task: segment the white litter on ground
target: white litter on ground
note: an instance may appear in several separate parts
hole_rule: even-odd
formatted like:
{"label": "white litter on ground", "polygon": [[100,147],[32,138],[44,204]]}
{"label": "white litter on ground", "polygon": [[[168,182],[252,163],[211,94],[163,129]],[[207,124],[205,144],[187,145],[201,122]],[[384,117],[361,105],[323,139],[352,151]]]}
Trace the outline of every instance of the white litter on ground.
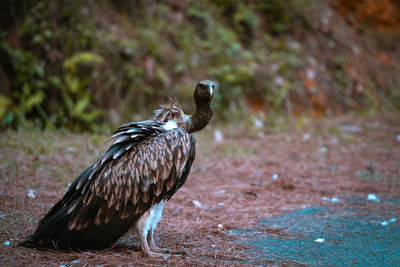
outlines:
{"label": "white litter on ground", "polygon": [[35,197],[36,199],[35,190],[33,189],[29,189],[28,191],[27,189],[27,194],[28,198],[34,199]]}
{"label": "white litter on ground", "polygon": [[222,133],[219,129],[216,129],[214,132],[214,141],[217,143],[223,143],[224,141],[224,137]]}
{"label": "white litter on ground", "polygon": [[224,206],[224,202],[220,202],[219,204],[218,202],[218,206]]}
{"label": "white litter on ground", "polygon": [[199,208],[203,206],[202,205],[199,201],[195,200],[192,200],[192,202],[195,206]]}
{"label": "white litter on ground", "polygon": [[400,142],[400,134],[398,135],[397,135],[396,139],[398,139],[396,140]]}
{"label": "white litter on ground", "polygon": [[77,148],[73,147],[67,147],[67,151],[70,152],[76,152],[77,150]]}
{"label": "white litter on ground", "polygon": [[384,221],[380,223],[382,226],[387,226],[388,225],[388,221]]}
{"label": "white litter on ground", "polygon": [[253,122],[254,122],[255,127],[259,129],[263,127],[263,122],[259,119],[255,118]]}
{"label": "white litter on ground", "polygon": [[319,148],[318,151],[322,153],[326,153],[327,152],[327,148],[323,146]]}
{"label": "white litter on ground", "polygon": [[367,200],[371,201],[380,202],[380,200],[376,195],[371,193],[372,194],[370,194],[367,196]]}
{"label": "white litter on ground", "polygon": [[5,241],[3,244],[3,245],[8,246],[10,245],[10,242],[9,241]]}
{"label": "white litter on ground", "polygon": [[302,141],[306,141],[310,140],[311,136],[309,133],[305,133],[302,138],[304,140]]}
{"label": "white litter on ground", "polygon": [[352,134],[357,133],[358,133],[362,132],[362,128],[356,125],[343,125],[338,128],[343,132],[354,133]]}
{"label": "white litter on ground", "polygon": [[396,222],[396,218],[391,218],[389,221],[392,223]]}
{"label": "white litter on ground", "polygon": [[279,178],[278,174],[273,174],[272,177],[273,180],[277,180]]}
{"label": "white litter on ground", "polygon": [[323,243],[325,242],[325,239],[323,238],[318,238],[314,240],[314,242]]}
{"label": "white litter on ground", "polygon": [[217,226],[219,230],[221,230],[225,227],[221,224],[217,224],[219,225]]}
{"label": "white litter on ground", "polygon": [[333,197],[331,199],[332,204],[333,203],[337,203],[341,200],[339,198]]}

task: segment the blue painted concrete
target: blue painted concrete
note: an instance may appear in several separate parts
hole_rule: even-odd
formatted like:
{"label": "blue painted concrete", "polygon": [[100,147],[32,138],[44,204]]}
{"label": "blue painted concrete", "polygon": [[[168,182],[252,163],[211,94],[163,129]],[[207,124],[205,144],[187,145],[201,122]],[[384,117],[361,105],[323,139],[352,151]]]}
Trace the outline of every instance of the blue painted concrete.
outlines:
{"label": "blue painted concrete", "polygon": [[[288,264],[314,266],[400,266],[400,199],[386,199],[372,205],[364,198],[352,198],[339,205],[316,206],[292,212],[273,218],[261,221],[258,226],[245,230],[230,230],[234,234],[240,236],[240,242],[246,244],[250,249],[245,253],[254,259],[253,264],[261,264],[265,262],[280,262]],[[273,229],[280,229],[280,234],[275,234],[260,230],[267,227]],[[386,206],[391,204],[389,212],[383,212]],[[318,238],[322,238],[326,241],[319,243],[314,241]],[[390,218],[397,218],[396,222],[390,222]],[[381,225],[384,220],[388,222],[386,226]]]}

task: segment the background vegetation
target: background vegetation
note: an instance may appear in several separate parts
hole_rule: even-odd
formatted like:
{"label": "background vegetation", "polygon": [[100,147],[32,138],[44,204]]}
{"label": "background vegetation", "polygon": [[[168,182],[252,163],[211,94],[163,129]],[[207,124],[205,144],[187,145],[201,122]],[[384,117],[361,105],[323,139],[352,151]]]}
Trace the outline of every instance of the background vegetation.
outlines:
{"label": "background vegetation", "polygon": [[[400,15],[398,1],[366,1],[360,4],[356,1],[269,0],[237,1],[233,0],[181,1],[175,0],[155,1],[136,0],[98,1],[89,0],[47,1],[17,1],[7,0],[0,3],[0,124],[2,128],[17,128],[29,125],[42,128],[65,128],[77,131],[100,131],[100,125],[117,124],[123,121],[145,118],[168,96],[176,96],[188,112],[193,110],[192,93],[197,81],[205,78],[217,81],[220,89],[216,95],[214,105],[218,119],[233,122],[245,119],[254,113],[265,119],[281,113],[292,115],[308,113],[318,117],[358,110],[398,110],[400,101],[400,47]],[[386,17],[375,10],[393,10]]]}

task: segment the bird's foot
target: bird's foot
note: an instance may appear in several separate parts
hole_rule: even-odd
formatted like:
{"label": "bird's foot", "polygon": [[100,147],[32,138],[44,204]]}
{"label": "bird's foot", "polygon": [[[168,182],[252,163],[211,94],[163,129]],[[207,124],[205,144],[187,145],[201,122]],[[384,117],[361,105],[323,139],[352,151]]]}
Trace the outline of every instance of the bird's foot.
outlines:
{"label": "bird's foot", "polygon": [[172,255],[170,254],[160,253],[152,251],[147,251],[149,252],[143,252],[144,256],[154,258],[161,258],[166,259],[170,257]]}
{"label": "bird's foot", "polygon": [[153,250],[152,251],[159,253],[165,254],[169,254],[175,256],[185,256],[189,254],[185,251],[172,250],[167,248],[161,248],[155,247],[151,249]]}

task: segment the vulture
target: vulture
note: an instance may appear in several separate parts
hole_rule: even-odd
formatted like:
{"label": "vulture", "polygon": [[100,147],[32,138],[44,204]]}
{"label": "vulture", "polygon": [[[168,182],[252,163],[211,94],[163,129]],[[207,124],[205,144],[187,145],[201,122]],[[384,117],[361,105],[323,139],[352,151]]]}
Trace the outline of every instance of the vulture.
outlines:
{"label": "vulture", "polygon": [[196,109],[194,115],[185,115],[182,109],[176,100],[170,98],[169,103],[162,104],[160,109],[156,111],[152,119],[139,122],[130,122],[119,127],[112,136],[113,143],[97,161],[81,173],[69,187],[65,194],[39,222],[36,231],[18,245],[31,248],[81,251],[88,250],[102,250],[109,247],[130,230],[137,231],[141,252],[147,256],[160,256],[166,251],[156,246],[154,240],[154,232],[161,218],[164,205],[186,181],[195,157],[196,141],[193,133],[202,129],[208,124],[213,114],[211,103],[215,87],[214,83],[208,80],[203,80],[197,84],[194,93],[194,98]]}

